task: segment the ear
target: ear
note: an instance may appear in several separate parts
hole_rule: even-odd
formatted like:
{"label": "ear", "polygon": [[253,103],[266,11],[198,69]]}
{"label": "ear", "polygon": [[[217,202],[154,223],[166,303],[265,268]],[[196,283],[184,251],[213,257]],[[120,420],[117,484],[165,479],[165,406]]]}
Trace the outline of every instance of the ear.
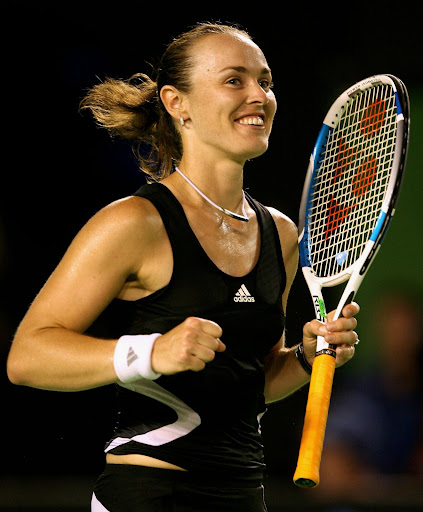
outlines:
{"label": "ear", "polygon": [[173,86],[169,85],[162,86],[160,93],[160,97],[166,110],[174,119],[179,120],[181,116],[184,117],[185,110],[184,105],[184,95]]}

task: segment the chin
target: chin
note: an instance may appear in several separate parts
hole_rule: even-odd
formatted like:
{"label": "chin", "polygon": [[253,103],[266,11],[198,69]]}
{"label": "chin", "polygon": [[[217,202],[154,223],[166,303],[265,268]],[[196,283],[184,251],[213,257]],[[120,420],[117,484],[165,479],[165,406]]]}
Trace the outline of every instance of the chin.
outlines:
{"label": "chin", "polygon": [[254,159],[262,155],[267,151],[269,144],[268,138],[264,138],[260,140],[248,141],[250,142],[246,144],[245,140],[237,143],[234,141],[232,148],[236,148],[236,151],[230,152],[235,159],[240,162],[249,160]]}
{"label": "chin", "polygon": [[268,142],[266,142],[257,147],[253,149],[250,149],[249,154],[249,155],[247,158],[248,160],[256,158],[262,155],[267,151],[268,147]]}

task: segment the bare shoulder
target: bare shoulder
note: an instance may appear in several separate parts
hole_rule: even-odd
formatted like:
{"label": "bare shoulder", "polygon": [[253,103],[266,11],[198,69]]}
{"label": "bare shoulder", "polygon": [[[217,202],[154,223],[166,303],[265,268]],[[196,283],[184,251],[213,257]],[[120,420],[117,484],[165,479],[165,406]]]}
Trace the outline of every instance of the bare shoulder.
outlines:
{"label": "bare shoulder", "polygon": [[62,261],[72,267],[76,261],[83,262],[86,267],[95,266],[103,271],[113,268],[122,275],[137,274],[142,265],[151,260],[151,255],[160,248],[167,239],[167,235],[160,216],[158,212],[151,202],[143,198],[131,196],[113,202],[101,209],[89,219],[77,234],[70,245]]}
{"label": "bare shoulder", "polygon": [[103,208],[96,214],[100,219],[103,218],[108,221],[112,221],[114,220],[118,223],[125,222],[127,225],[141,223],[156,223],[161,219],[156,209],[150,201],[144,198],[136,196],[129,196],[118,200],[117,200],[109,204]]}
{"label": "bare shoulder", "polygon": [[288,282],[287,291],[288,291],[293,281],[297,271],[299,254],[298,251],[298,229],[295,223],[286,215],[274,208],[268,206],[267,208],[275,221],[278,231],[281,244],[282,253],[286,269]]}
{"label": "bare shoulder", "polygon": [[272,216],[274,220],[278,230],[281,241],[290,245],[294,244],[296,247],[298,238],[298,229],[295,223],[289,217],[278,210],[272,207],[266,207]]}
{"label": "bare shoulder", "polygon": [[117,238],[133,239],[137,241],[141,238],[146,242],[151,241],[158,236],[163,228],[163,224],[160,216],[158,212],[151,202],[146,199],[135,196],[130,196],[115,201],[104,207],[95,214],[87,223],[85,227],[86,231],[93,231],[101,233],[107,236],[113,236]]}

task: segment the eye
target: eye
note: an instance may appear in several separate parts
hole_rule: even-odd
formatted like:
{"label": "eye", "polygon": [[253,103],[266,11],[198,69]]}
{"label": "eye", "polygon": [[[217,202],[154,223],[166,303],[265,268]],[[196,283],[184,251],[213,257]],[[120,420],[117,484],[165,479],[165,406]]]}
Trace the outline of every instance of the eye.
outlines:
{"label": "eye", "polygon": [[261,86],[263,90],[267,91],[271,89],[274,85],[274,83],[270,80],[266,79],[262,79],[264,80],[259,81],[259,85]]}
{"label": "eye", "polygon": [[230,85],[234,85],[236,86],[241,85],[242,82],[241,82],[240,78],[234,77],[235,78],[231,78],[225,83],[228,83]]}

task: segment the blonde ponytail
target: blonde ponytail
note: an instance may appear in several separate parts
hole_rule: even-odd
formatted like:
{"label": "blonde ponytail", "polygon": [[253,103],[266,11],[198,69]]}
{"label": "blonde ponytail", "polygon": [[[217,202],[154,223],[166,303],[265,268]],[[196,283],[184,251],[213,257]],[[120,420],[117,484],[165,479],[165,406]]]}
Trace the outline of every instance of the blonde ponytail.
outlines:
{"label": "blonde ponytail", "polygon": [[173,164],[178,164],[182,156],[182,141],[173,119],[166,111],[159,97],[159,92],[164,85],[170,85],[187,94],[191,87],[190,77],[193,64],[190,53],[191,48],[199,38],[212,34],[236,34],[251,37],[244,31],[232,26],[208,23],[202,23],[172,41],[163,55],[158,68],[156,82],[144,74],[137,74],[126,80],[107,79],[102,83],[95,85],[81,102],[80,109],[89,109],[100,126],[107,129],[111,135],[132,140],[135,153],[139,161],[141,170],[156,181],[168,176],[173,170]]}

